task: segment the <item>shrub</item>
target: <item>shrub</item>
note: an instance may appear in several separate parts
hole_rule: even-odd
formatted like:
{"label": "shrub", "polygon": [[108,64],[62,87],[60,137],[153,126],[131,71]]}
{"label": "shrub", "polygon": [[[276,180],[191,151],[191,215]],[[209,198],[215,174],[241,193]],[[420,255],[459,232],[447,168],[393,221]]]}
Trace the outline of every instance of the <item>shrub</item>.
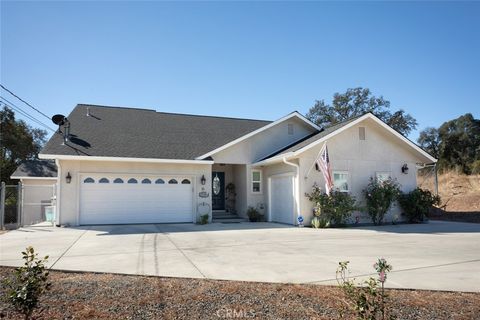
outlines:
{"label": "shrub", "polygon": [[366,208],[368,213],[372,220],[375,225],[379,225],[383,223],[384,216],[388,211],[393,203],[398,197],[400,193],[400,185],[394,179],[390,178],[383,181],[379,181],[378,179],[371,177],[369,183],[364,191],[363,190],[366,200]]}
{"label": "shrub", "polygon": [[198,223],[202,225],[208,224],[209,216],[209,214],[202,214],[204,215],[200,215],[200,218]]}
{"label": "shrub", "polygon": [[425,217],[427,217],[430,209],[433,205],[440,205],[440,197],[434,195],[428,190],[424,190],[420,188],[417,188],[410,192],[400,195],[398,200],[401,207],[409,222],[419,222],[424,221]]}
{"label": "shrub", "polygon": [[[329,196],[321,190],[317,185],[313,185],[311,194],[305,194],[314,204],[314,216],[319,218],[319,225],[323,224],[328,227],[330,223],[336,226],[345,225],[353,211],[357,209],[355,198],[348,193],[337,191],[332,191]],[[320,223],[323,219],[325,223]]]}
{"label": "shrub", "polygon": [[262,216],[259,211],[255,208],[250,206],[247,210],[247,215],[249,219],[250,222],[256,222],[261,221]]}
{"label": "shrub", "polygon": [[387,273],[392,270],[392,266],[388,264],[386,260],[381,257],[373,266],[378,276],[378,278],[371,277],[362,283],[355,284],[355,279],[351,280],[348,280],[348,275],[350,272],[348,268],[349,261],[340,262],[336,272],[336,276],[337,282],[344,293],[346,297],[346,307],[354,312],[358,319],[367,319],[371,320],[380,319],[385,319],[387,315],[386,304],[388,296],[385,292],[385,287],[384,287],[387,277]]}
{"label": "shrub", "polygon": [[37,306],[40,298],[43,293],[50,288],[51,284],[48,281],[48,277],[49,273],[45,266],[48,259],[48,255],[42,259],[38,259],[38,254],[35,253],[32,246],[26,248],[26,249],[22,254],[25,261],[24,266],[16,268],[11,278],[5,281],[6,291],[6,298],[13,306],[16,310],[24,314],[25,319],[30,319],[33,312]]}

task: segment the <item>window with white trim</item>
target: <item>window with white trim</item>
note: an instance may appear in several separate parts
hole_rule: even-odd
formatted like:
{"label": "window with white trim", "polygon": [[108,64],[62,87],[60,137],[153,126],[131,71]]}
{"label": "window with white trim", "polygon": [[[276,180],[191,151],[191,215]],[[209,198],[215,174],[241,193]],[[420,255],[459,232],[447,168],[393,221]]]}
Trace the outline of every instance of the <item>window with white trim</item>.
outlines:
{"label": "window with white trim", "polygon": [[382,182],[387,180],[391,177],[391,173],[389,172],[376,172],[376,177],[377,181]]}
{"label": "window with white trim", "polygon": [[333,179],[334,189],[335,189],[341,192],[349,192],[349,188],[348,173],[347,171],[333,171]]}
{"label": "window with white trim", "polygon": [[252,170],[252,173],[251,178],[252,176],[251,183],[252,183],[251,188],[252,193],[261,193],[262,191],[262,174],[261,170]]}

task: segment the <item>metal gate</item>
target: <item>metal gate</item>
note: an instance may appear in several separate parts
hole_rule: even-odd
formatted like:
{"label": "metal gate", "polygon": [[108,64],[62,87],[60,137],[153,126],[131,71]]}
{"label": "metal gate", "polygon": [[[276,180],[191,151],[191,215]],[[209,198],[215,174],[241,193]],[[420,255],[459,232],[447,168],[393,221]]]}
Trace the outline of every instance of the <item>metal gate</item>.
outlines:
{"label": "metal gate", "polygon": [[6,185],[2,181],[0,193],[0,229],[6,228],[11,229],[26,225],[34,225],[46,221],[47,207],[54,205],[55,194],[56,190],[56,185],[25,185],[21,183],[17,185]]}

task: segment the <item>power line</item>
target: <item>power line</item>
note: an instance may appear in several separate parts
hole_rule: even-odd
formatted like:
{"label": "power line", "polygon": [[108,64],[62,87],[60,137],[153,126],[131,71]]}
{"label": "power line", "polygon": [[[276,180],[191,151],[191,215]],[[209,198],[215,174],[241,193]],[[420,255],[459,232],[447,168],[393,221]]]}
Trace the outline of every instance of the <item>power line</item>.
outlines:
{"label": "power line", "polygon": [[52,131],[52,132],[56,132],[57,131],[53,129],[44,123],[34,117],[23,110],[19,107],[14,104],[7,99],[1,96],[0,95],[0,100],[1,98],[3,100],[3,104],[9,108],[16,110],[16,111],[30,120]]}
{"label": "power line", "polygon": [[13,96],[15,97],[34,110],[48,119],[51,120],[51,117],[47,116],[47,115],[36,108],[21,98],[17,95],[1,84],[0,85],[1,89],[2,88]]}

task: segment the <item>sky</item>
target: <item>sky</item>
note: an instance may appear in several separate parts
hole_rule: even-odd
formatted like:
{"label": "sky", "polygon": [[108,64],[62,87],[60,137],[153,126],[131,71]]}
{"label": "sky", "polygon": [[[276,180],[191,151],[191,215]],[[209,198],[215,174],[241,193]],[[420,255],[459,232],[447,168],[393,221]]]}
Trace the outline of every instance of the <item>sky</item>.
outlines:
{"label": "sky", "polygon": [[[68,115],[77,103],[85,103],[154,109],[158,111],[275,120],[295,110],[305,114],[317,99],[330,102],[334,93],[355,87],[369,87],[375,95],[382,96],[391,102],[392,110],[402,108],[417,119],[419,126],[409,137],[416,140],[419,130],[429,126],[437,127],[444,122],[469,112],[480,119],[480,2],[155,2],[101,1],[81,2],[19,2],[1,1],[0,80],[2,84],[49,116],[58,113]],[[2,90],[1,95],[43,121],[49,121]]]}

